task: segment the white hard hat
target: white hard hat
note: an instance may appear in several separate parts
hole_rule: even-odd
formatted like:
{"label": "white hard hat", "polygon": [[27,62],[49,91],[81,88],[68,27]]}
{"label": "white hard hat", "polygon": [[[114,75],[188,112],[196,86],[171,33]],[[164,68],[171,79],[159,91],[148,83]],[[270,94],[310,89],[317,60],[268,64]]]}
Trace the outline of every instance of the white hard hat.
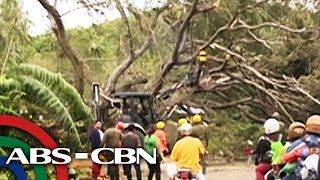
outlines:
{"label": "white hard hat", "polygon": [[280,131],[280,125],[279,121],[274,118],[270,118],[266,120],[264,124],[265,133],[268,134],[272,134]]}
{"label": "white hard hat", "polygon": [[281,115],[277,112],[274,112],[271,117],[274,118],[279,118],[280,116]]}
{"label": "white hard hat", "polygon": [[180,128],[180,132],[184,135],[190,135],[192,132],[192,125],[190,123],[187,123],[183,124]]}
{"label": "white hard hat", "polygon": [[76,173],[75,169],[72,168],[68,170],[68,174],[71,175],[75,175]]}

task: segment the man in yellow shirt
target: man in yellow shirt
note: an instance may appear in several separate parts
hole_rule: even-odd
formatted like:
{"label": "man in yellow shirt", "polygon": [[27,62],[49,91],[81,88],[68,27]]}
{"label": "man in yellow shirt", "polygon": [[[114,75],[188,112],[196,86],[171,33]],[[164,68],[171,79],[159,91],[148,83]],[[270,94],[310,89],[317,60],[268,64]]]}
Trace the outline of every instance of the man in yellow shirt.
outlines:
{"label": "man in yellow shirt", "polygon": [[177,174],[179,169],[184,168],[190,169],[195,175],[197,180],[205,180],[205,176],[202,172],[200,163],[200,156],[206,154],[205,148],[204,147],[200,140],[189,135],[192,133],[192,125],[188,123],[187,123],[183,125],[182,125],[180,129],[184,137],[177,142],[176,143],[173,148],[170,158],[176,162],[173,164],[168,166],[167,172],[170,179],[170,180],[174,180]]}

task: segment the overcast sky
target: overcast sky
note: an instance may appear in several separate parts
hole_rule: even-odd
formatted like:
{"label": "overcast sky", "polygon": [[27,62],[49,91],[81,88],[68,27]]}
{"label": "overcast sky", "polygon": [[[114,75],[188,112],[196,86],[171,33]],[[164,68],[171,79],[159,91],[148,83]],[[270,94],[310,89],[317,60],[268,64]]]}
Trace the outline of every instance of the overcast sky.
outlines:
{"label": "overcast sky", "polygon": [[[85,9],[81,9],[73,11],[61,17],[66,28],[73,28],[81,26],[82,27],[88,27],[92,25],[92,23],[101,23],[107,20],[112,20],[121,16],[119,13],[114,7],[112,7],[106,11],[105,16],[91,15],[90,17]],[[20,0],[21,2],[23,11],[27,14],[28,18],[31,22],[29,29],[30,35],[37,35],[42,34],[50,30],[50,26],[46,11],[37,0]],[[79,5],[75,4],[76,0],[63,0],[63,2],[60,0],[57,5],[57,8],[60,14],[63,14],[68,11],[76,9]],[[131,0],[131,4],[132,3],[139,8],[146,8],[152,6],[158,6],[162,4],[164,0]]]}
{"label": "overcast sky", "polygon": [[[81,26],[82,27],[89,27],[94,23],[98,24],[103,22],[107,20],[112,20],[121,16],[119,13],[113,6],[108,10],[107,10],[104,16],[94,14],[90,16],[85,9],[80,9],[73,11],[62,17],[63,22],[66,28],[73,28]],[[48,20],[46,11],[37,0],[20,0],[21,2],[23,11],[27,14],[28,18],[31,22],[29,29],[29,35],[37,35],[42,34],[50,30],[50,25]],[[161,6],[166,0],[122,0],[128,2],[141,9],[143,9],[157,6]],[[75,9],[80,6],[76,4],[76,0],[58,0],[57,8],[61,15],[69,11]],[[317,5],[319,2],[319,0],[291,0],[291,4],[305,2],[304,6],[308,9],[314,11],[314,3]],[[48,1],[52,2],[55,0],[50,0]]]}

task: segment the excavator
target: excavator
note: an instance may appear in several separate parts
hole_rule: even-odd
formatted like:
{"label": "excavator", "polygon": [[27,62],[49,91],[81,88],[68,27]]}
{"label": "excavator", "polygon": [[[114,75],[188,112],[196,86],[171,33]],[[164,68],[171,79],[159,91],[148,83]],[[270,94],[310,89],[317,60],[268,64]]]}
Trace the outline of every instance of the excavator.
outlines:
{"label": "excavator", "polygon": [[[109,128],[113,124],[115,120],[128,124],[133,123],[140,132],[144,135],[146,134],[146,130],[150,125],[154,124],[159,120],[168,120],[172,116],[174,112],[184,111],[183,116],[193,115],[197,113],[204,113],[203,111],[197,112],[194,111],[186,105],[177,103],[169,107],[164,108],[164,112],[155,112],[155,103],[167,98],[183,86],[199,86],[204,89],[209,89],[215,87],[215,81],[211,79],[210,73],[206,66],[207,58],[206,59],[207,54],[205,51],[201,51],[198,58],[199,62],[197,67],[194,71],[187,75],[186,79],[179,84],[176,84],[169,88],[155,95],[141,92],[116,92],[107,97],[102,91],[98,83],[93,83],[92,102],[92,110],[94,118],[103,122],[105,128]],[[168,125],[168,122],[165,131],[170,132],[178,130],[175,124]],[[176,140],[170,140],[173,142]]]}

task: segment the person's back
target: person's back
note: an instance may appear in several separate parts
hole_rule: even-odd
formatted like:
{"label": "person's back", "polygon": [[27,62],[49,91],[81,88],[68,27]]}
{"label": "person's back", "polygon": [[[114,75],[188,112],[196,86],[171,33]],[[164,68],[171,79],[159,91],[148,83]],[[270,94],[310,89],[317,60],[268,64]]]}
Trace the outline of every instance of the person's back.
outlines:
{"label": "person's back", "polygon": [[103,146],[107,148],[115,148],[119,147],[119,143],[121,142],[122,135],[121,131],[120,131],[116,128],[112,127],[114,128],[110,128],[105,131],[103,139],[101,143],[101,146]]}
{"label": "person's back", "polygon": [[271,163],[271,159],[268,155],[268,153],[271,149],[271,143],[269,139],[266,137],[264,136],[260,138],[257,146],[255,152],[256,154],[255,165],[258,165],[260,163]]}
{"label": "person's back", "polygon": [[90,137],[89,138],[91,146],[91,149],[94,150],[98,148],[99,148],[99,146],[101,142],[99,131],[95,128],[93,128],[90,133]]}
{"label": "person's back", "polygon": [[298,177],[303,180],[318,180],[319,178],[319,160],[319,154],[310,154],[305,160],[302,165],[303,165],[301,170],[300,173],[299,175],[298,173]]}
{"label": "person's back", "polygon": [[159,140],[159,144],[161,152],[166,152],[168,151],[167,144],[167,138],[165,133],[164,130],[160,129],[157,129],[154,134],[158,139]]}
{"label": "person's back", "polygon": [[193,127],[192,134],[190,134],[194,137],[199,138],[204,145],[207,146],[207,140],[208,142],[207,135],[207,127],[201,123],[197,123],[193,125]]}
{"label": "person's back", "polygon": [[[103,139],[100,145],[101,147],[110,148],[116,148],[120,147],[121,139],[122,139],[122,135],[121,131],[114,127],[110,128],[109,128],[105,131]],[[110,180],[119,180],[119,169],[118,165],[114,164],[108,164],[108,174],[110,178]],[[114,159],[114,153],[109,151],[106,151],[104,154],[106,158],[107,161],[110,161]]]}
{"label": "person's back", "polygon": [[136,148],[141,147],[140,139],[138,135],[135,133],[131,131],[128,132],[123,135],[122,142],[122,147],[129,148]]}
{"label": "person's back", "polygon": [[[192,127],[193,125],[191,136],[201,139],[200,140],[206,149],[207,148],[208,142],[208,137],[207,128],[202,120],[202,118],[201,116],[196,114],[192,118]],[[203,173],[206,174],[207,164],[208,166],[207,160],[206,162],[207,157],[205,156],[201,156],[201,158],[200,165],[201,163]]]}
{"label": "person's back", "polygon": [[143,133],[140,131],[136,129],[133,131],[137,136],[138,136],[141,144],[140,145],[141,148],[144,148],[144,142],[143,144],[144,140],[144,136],[145,137]]}
{"label": "person's back", "polygon": [[[123,135],[122,142],[122,147],[129,148],[137,148],[141,147],[141,143],[142,144],[139,137],[135,132],[135,126],[132,124],[130,124],[127,128],[127,132]],[[126,175],[128,180],[130,180],[132,179],[131,168],[132,164],[127,164],[123,165],[124,170],[124,174]],[[133,164],[134,167],[136,171],[137,180],[142,180],[141,173],[140,163],[137,164]]]}
{"label": "person's back", "polygon": [[172,151],[170,158],[176,162],[178,167],[181,168],[189,168],[194,172],[199,172],[201,168],[199,161],[200,161],[200,154],[204,154],[205,150],[203,145],[199,139],[190,136],[186,136],[179,140],[175,145]]}
{"label": "person's back", "polygon": [[193,124],[193,128],[192,133],[193,136],[199,138],[200,140],[204,138],[205,132],[205,128],[206,130],[205,126],[199,123],[195,123],[197,124]]}
{"label": "person's back", "polygon": [[[158,146],[159,142],[158,138],[154,135],[146,135],[145,139],[144,140],[144,147],[146,148],[144,148],[149,155],[153,156],[153,152],[156,147]],[[159,151],[157,154],[158,156]]]}
{"label": "person's back", "polygon": [[153,156],[154,151],[156,148],[156,162],[155,164],[151,164],[147,162],[148,168],[149,169],[148,180],[152,180],[155,173],[156,177],[156,180],[160,180],[161,178],[161,163],[163,160],[163,153],[162,153],[159,145],[159,141],[157,137],[154,134],[156,130],[155,126],[150,126],[144,139],[144,148],[149,155]]}

